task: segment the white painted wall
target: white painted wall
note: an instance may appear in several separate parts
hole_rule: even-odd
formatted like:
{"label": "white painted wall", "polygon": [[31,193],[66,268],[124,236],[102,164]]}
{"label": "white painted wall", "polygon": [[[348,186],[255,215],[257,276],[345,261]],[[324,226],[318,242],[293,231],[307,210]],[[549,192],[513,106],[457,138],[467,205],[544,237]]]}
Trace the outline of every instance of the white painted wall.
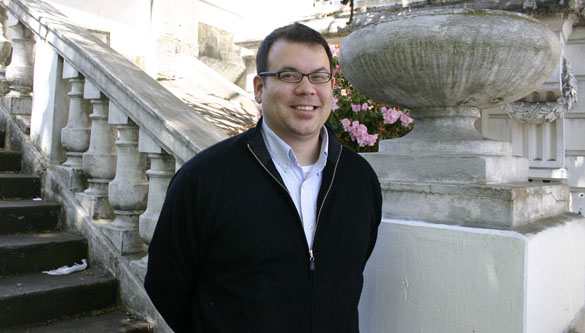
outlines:
{"label": "white painted wall", "polygon": [[148,33],[150,28],[151,4],[151,0],[125,0],[121,1],[113,0],[90,1],[68,0],[45,0],[66,15],[78,25],[91,29],[109,32],[111,37],[110,45],[120,53],[125,55],[133,61],[143,61],[139,58],[146,56],[149,45]]}
{"label": "white painted wall", "polygon": [[566,332],[575,315],[585,304],[585,218],[579,222],[563,224],[552,227],[543,232],[527,236],[527,273],[528,278],[526,287],[527,293],[526,332],[535,333]]}
{"label": "white painted wall", "polygon": [[585,301],[585,246],[585,218],[554,225],[533,235],[524,235],[517,232],[433,224],[422,222],[384,219],[380,227],[378,243],[372,256],[366,267],[364,288],[360,305],[360,331],[371,333],[402,333],[406,332],[435,333],[481,332],[492,333],[509,332],[520,333],[559,332],[569,324]]}

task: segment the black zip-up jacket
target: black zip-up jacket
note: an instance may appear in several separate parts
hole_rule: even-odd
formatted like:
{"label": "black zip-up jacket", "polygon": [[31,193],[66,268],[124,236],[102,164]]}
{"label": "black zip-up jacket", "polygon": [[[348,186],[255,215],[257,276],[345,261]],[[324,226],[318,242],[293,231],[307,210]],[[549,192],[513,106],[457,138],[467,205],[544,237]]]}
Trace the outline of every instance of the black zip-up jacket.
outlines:
{"label": "black zip-up jacket", "polygon": [[264,144],[260,122],[256,128],[221,142],[201,152],[185,164],[176,174],[171,182],[149,250],[149,259],[145,287],[154,305],[175,332],[272,332],[276,333],[333,332],[358,332],[358,303],[362,288],[364,266],[374,247],[381,218],[381,193],[378,179],[370,166],[361,156],[339,144],[333,134],[329,134],[328,156],[317,201],[317,222],[312,255],[309,250],[297,210]]}

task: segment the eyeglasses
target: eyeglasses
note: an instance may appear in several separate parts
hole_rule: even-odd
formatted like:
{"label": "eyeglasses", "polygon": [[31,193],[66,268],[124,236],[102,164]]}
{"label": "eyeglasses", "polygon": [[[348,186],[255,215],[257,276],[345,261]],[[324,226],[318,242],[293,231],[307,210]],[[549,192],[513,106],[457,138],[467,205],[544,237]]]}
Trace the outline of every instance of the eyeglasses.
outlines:
{"label": "eyeglasses", "polygon": [[276,76],[280,80],[284,82],[291,83],[296,83],[301,82],[304,76],[308,77],[309,82],[316,84],[321,84],[326,83],[330,81],[332,77],[332,73],[326,72],[315,72],[306,74],[294,71],[283,71],[279,72],[263,72],[259,73],[259,76]]}

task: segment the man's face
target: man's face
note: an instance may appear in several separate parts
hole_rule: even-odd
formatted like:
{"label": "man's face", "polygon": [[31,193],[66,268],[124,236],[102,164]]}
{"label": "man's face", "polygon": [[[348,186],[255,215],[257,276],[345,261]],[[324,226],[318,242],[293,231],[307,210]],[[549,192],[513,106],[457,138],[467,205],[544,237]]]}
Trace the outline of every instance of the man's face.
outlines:
{"label": "man's face", "polygon": [[[307,77],[303,77],[302,82],[294,83],[281,82],[277,77],[265,77],[265,82],[257,75],[254,80],[255,100],[262,105],[264,120],[271,129],[289,145],[318,137],[321,129],[331,111],[333,81],[321,84],[314,84],[309,82]],[[276,40],[269,50],[267,71],[271,72],[288,71],[297,71],[302,73],[323,72],[330,72],[329,59],[322,45],[301,43],[291,43],[284,40]]]}

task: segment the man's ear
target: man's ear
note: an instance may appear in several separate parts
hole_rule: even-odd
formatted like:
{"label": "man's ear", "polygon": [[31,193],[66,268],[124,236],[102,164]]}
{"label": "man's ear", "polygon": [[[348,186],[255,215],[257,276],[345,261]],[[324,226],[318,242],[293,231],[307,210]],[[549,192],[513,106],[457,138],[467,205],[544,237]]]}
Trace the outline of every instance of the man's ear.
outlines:
{"label": "man's ear", "polygon": [[254,89],[254,93],[255,101],[258,103],[262,103],[262,93],[264,84],[263,79],[259,76],[258,75],[254,77],[253,81]]}

